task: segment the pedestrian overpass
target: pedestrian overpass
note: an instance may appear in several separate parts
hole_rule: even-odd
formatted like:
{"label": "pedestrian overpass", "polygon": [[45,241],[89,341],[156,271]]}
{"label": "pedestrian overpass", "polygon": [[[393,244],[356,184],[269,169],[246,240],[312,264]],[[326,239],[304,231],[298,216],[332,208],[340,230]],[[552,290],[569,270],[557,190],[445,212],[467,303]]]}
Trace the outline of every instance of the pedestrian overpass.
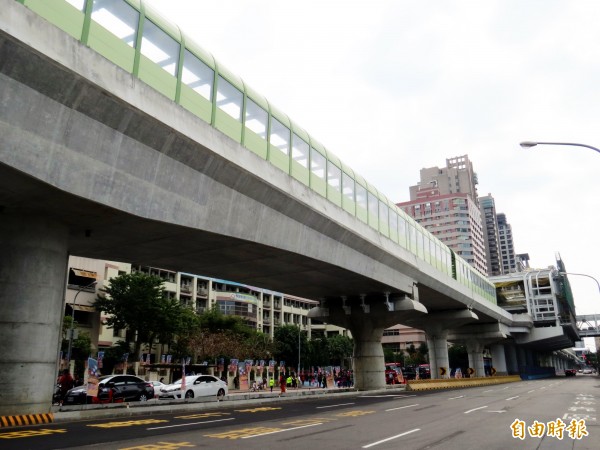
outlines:
{"label": "pedestrian overpass", "polygon": [[[6,381],[0,415],[48,411],[57,368],[57,355],[68,254],[127,261],[228,279],[322,301],[311,317],[348,327],[355,338],[355,381],[359,389],[383,386],[382,330],[399,322],[426,330],[433,372],[448,365],[447,340],[466,342],[476,371],[483,373],[482,346],[530,332],[534,324],[527,314],[514,315],[497,306],[494,286],[398,208],[376,188],[187,37],[141,2],[138,9],[126,1],[40,0],[3,0],[0,17],[0,226],[3,257],[0,261],[0,335],[4,343],[0,374]],[[498,360],[505,360],[501,344],[496,346]]]}

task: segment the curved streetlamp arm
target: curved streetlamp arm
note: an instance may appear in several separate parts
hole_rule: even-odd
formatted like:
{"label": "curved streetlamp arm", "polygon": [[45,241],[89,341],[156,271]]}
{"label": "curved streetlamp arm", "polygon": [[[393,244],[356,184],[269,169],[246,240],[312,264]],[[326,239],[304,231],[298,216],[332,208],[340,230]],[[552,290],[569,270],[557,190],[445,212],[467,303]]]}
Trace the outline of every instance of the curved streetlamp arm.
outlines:
{"label": "curved streetlamp arm", "polygon": [[520,143],[520,146],[524,148],[529,148],[533,147],[537,145],[559,145],[574,146],[585,147],[593,150],[600,153],[600,149],[597,148],[589,145],[576,143],[553,142],[541,142],[525,141]]}
{"label": "curved streetlamp arm", "polygon": [[599,291],[600,293],[600,283],[597,279],[592,276],[585,274],[578,273],[562,272],[558,272],[562,275],[571,275],[582,276],[587,277],[592,279],[597,283]]}

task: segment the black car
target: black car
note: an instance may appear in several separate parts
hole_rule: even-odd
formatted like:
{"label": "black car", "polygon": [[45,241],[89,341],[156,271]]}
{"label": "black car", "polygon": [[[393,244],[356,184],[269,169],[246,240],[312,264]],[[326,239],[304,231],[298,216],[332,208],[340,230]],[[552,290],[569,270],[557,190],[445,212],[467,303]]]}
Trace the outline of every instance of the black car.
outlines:
{"label": "black car", "polygon": [[570,376],[576,376],[577,370],[575,369],[565,369],[565,376],[569,377]]}
{"label": "black car", "polygon": [[146,401],[154,398],[154,388],[151,382],[147,382],[136,376],[130,375],[107,375],[99,378],[98,391],[98,396],[91,396],[87,394],[85,385],[69,390],[63,402],[63,405],[108,403],[128,401]]}

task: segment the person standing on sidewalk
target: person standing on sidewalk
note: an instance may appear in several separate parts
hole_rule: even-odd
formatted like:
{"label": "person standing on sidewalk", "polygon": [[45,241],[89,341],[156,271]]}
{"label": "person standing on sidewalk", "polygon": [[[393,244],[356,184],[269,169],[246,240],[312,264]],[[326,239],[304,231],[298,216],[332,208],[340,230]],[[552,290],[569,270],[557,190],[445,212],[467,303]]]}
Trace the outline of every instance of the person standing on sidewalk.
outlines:
{"label": "person standing on sidewalk", "polygon": [[269,382],[270,392],[273,392],[273,388],[275,383],[274,376],[269,378]]}
{"label": "person standing on sidewalk", "polygon": [[286,380],[285,373],[281,373],[280,376],[279,380],[280,386],[280,395],[285,393],[286,391]]}

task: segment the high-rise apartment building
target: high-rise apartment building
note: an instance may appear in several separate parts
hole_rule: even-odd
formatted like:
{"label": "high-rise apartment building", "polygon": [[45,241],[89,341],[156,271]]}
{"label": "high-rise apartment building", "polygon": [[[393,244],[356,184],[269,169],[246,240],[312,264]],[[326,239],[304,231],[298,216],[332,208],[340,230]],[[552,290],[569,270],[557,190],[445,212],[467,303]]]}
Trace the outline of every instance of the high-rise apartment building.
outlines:
{"label": "high-rise apartment building", "polygon": [[414,186],[410,187],[410,201],[396,204],[403,210],[481,273],[488,276],[485,243],[481,212],[479,206],[476,186],[478,182],[477,176],[467,155],[447,159],[445,168],[434,167],[421,169],[420,174],[420,181]]}
{"label": "high-rise apartment building", "polygon": [[483,222],[488,275],[493,276],[501,275],[504,273],[500,255],[500,249],[498,227],[497,218],[494,199],[491,194],[479,198],[480,208]]}
{"label": "high-rise apartment building", "polygon": [[511,225],[507,222],[505,213],[499,213],[497,216],[498,229],[500,249],[500,253],[502,265],[502,269],[504,273],[509,273],[517,271],[517,266]]}

